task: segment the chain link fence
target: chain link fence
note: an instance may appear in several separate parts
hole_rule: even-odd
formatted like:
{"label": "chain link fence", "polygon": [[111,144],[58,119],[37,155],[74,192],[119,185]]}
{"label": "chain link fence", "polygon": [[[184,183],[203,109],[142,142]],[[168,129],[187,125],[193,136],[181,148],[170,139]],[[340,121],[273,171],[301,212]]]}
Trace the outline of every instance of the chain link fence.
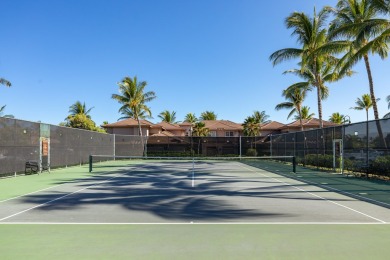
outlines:
{"label": "chain link fence", "polygon": [[227,156],[264,156],[270,154],[270,148],[269,143],[264,142],[264,137],[201,137],[179,136],[150,136],[147,140],[147,155],[152,157],[157,156],[185,157],[192,156],[200,157],[203,156]]}
{"label": "chain link fence", "polygon": [[80,165],[88,163],[89,155],[124,156],[171,156],[175,157],[186,156],[295,156],[298,163],[304,166],[320,169],[330,169],[345,172],[372,174],[390,177],[390,119],[371,121],[313,130],[267,136],[249,137],[201,137],[179,136],[152,136],[146,137],[123,135],[114,135],[89,131],[6,118],[0,118],[0,177],[10,175],[24,173],[26,161],[38,161],[42,170],[47,163],[48,168],[64,167],[74,165]]}
{"label": "chain link fence", "polygon": [[142,156],[144,151],[145,137],[142,143],[140,136],[126,136],[114,135],[65,127],[51,125],[7,118],[0,118],[0,177],[10,176],[25,173],[27,162],[36,162],[39,166],[39,170],[76,165],[88,164],[89,154],[109,155],[138,156]]}
{"label": "chain link fence", "polygon": [[358,175],[363,174],[366,176],[371,175],[390,177],[390,119],[381,119],[383,120],[363,122],[300,132],[272,135],[270,139],[270,150],[272,156],[296,156],[298,163],[304,166],[320,169],[329,169],[345,173],[350,173]]}

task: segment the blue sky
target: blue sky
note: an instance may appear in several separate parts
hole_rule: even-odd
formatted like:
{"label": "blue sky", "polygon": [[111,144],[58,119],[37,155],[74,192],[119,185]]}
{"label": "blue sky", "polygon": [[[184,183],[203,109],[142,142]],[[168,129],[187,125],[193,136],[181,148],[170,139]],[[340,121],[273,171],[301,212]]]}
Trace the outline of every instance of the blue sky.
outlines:
{"label": "blue sky", "polygon": [[[78,100],[95,109],[91,111],[92,118],[98,125],[104,121],[115,122],[121,116],[118,112],[119,105],[110,95],[119,93],[117,83],[125,76],[135,76],[148,82],[147,89],[155,91],[157,98],[149,104],[153,113],[152,122],[159,122],[157,115],[164,110],[176,111],[177,120],[183,120],[185,114],[191,112],[197,115],[206,110],[214,111],[220,119],[231,120],[240,123],[255,110],[266,111],[271,120],[287,123],[288,110],[275,111],[275,105],[285,100],[281,96],[282,89],[300,80],[292,75],[282,75],[283,71],[296,67],[296,61],[290,62],[273,67],[268,58],[271,53],[282,48],[297,46],[296,40],[284,26],[284,19],[295,10],[311,14],[315,5],[318,10],[325,5],[335,5],[336,0],[284,0],[274,1],[246,0],[37,0],[1,0],[0,7],[2,11],[0,53],[0,76],[13,82],[11,88],[0,87],[0,106],[7,104],[5,112],[21,119],[56,124],[61,123],[68,114],[69,106]],[[351,78],[329,85],[331,95],[323,104],[323,115],[326,120],[334,111],[351,116],[352,122],[365,121],[365,112],[350,109],[355,103],[356,98],[368,92],[368,79],[362,62],[353,69],[358,73]],[[388,112],[385,96],[390,95],[389,80],[389,59],[383,61],[376,57],[371,57],[376,96],[382,100],[378,103],[380,116]],[[305,104],[317,115],[316,95],[312,91],[308,96]],[[374,119],[371,111],[369,119]]]}

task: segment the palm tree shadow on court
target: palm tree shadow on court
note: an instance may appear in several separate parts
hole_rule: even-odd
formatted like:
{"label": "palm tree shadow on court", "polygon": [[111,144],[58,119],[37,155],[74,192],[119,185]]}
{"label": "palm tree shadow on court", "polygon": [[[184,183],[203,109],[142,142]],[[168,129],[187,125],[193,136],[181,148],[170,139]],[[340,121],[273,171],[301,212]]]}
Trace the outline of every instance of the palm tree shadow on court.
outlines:
{"label": "palm tree shadow on court", "polygon": [[263,207],[274,200],[283,201],[288,205],[290,201],[319,201],[323,199],[308,196],[305,192],[289,187],[279,181],[257,175],[240,177],[228,176],[224,173],[211,170],[207,164],[197,168],[194,187],[192,187],[191,170],[185,168],[189,165],[177,163],[164,167],[152,165],[132,170],[127,169],[106,175],[96,175],[91,178],[77,180],[67,183],[55,191],[48,191],[23,197],[23,203],[39,205],[34,211],[39,213],[34,218],[45,216],[49,218],[58,216],[62,218],[61,214],[78,216],[76,222],[87,222],[92,219],[98,222],[152,222],[157,220],[161,222],[184,221],[220,221],[242,221],[247,222],[267,219],[282,218],[288,219],[295,216],[285,211],[272,210]]}

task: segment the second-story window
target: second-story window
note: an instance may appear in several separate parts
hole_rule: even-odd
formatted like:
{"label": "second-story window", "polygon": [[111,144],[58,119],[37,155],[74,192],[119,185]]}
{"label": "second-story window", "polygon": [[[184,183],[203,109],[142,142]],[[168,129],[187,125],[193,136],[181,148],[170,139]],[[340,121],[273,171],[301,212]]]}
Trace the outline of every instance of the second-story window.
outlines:
{"label": "second-story window", "polygon": [[227,131],[226,133],[225,131],[225,136],[228,137],[233,137],[234,135],[235,134],[231,131]]}
{"label": "second-story window", "polygon": [[216,131],[210,131],[209,134],[210,137],[216,137],[217,135],[216,136]]}

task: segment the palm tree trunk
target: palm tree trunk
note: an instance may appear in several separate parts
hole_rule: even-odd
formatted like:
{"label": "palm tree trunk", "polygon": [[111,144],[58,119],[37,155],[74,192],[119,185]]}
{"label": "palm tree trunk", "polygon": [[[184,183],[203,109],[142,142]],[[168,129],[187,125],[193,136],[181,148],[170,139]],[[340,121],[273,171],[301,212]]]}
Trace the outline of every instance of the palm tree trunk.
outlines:
{"label": "palm tree trunk", "polygon": [[367,72],[368,76],[369,83],[369,87],[372,104],[374,113],[374,118],[375,120],[379,120],[379,116],[377,107],[376,98],[375,98],[373,82],[372,74],[370,66],[369,59],[368,55],[364,55],[364,59]]}
{"label": "palm tree trunk", "polygon": [[301,108],[299,107],[298,106],[299,111],[298,109],[299,113],[298,112],[299,116],[299,119],[300,123],[301,131],[304,131],[303,127],[302,118]]}
{"label": "palm tree trunk", "polygon": [[317,93],[318,111],[319,121],[320,125],[319,125],[321,129],[323,128],[322,115],[322,104],[321,99],[322,101],[321,88],[321,84],[318,73],[317,72],[317,60],[315,56],[313,62],[315,77],[315,85],[317,89]]}
{"label": "palm tree trunk", "polygon": [[374,113],[374,119],[376,120],[376,124],[378,132],[381,145],[384,149],[387,149],[386,141],[385,141],[382,129],[380,123],[379,119],[379,115],[377,105],[375,96],[374,89],[372,74],[370,66],[368,54],[364,55],[364,59],[368,77],[369,83],[370,94]]}
{"label": "palm tree trunk", "polygon": [[318,84],[317,88],[318,110],[319,119],[320,123],[320,128],[323,128],[322,114],[322,110],[321,93],[321,89],[319,85]]}

